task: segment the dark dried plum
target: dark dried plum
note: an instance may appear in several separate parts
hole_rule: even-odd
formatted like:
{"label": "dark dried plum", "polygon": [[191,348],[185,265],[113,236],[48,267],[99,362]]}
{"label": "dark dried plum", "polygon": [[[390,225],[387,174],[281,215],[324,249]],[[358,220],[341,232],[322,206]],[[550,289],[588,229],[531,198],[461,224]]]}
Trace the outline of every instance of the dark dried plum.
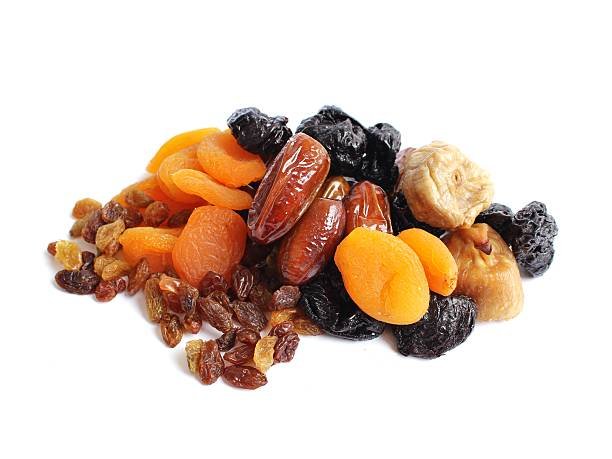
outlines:
{"label": "dark dried plum", "polygon": [[237,141],[242,147],[251,152],[262,155],[265,160],[275,156],[282,148],[292,135],[292,131],[287,125],[288,119],[283,116],[272,117],[265,114],[256,108],[250,107],[237,110],[228,118],[228,125]]}
{"label": "dark dried plum", "polygon": [[391,192],[395,186],[399,175],[397,166],[395,164],[396,156],[400,149],[401,143],[401,134],[392,125],[385,123],[379,123],[374,126],[370,127],[367,132],[367,145],[366,156],[363,162],[360,175],[361,180],[368,180],[380,186],[387,192]]}
{"label": "dark dried plum", "polygon": [[558,233],[558,228],[554,218],[548,213],[544,203],[533,201],[515,214],[512,220],[510,230],[510,243],[518,264],[524,272],[533,277],[542,275],[550,266],[553,260],[555,251],[553,244],[554,238]]}
{"label": "dark dried plum", "polygon": [[303,132],[316,139],[325,147],[331,158],[331,167],[330,174],[335,175],[343,175],[356,176],[361,170],[363,161],[366,155],[367,134],[365,129],[361,124],[337,107],[333,106],[325,106],[316,114],[303,120],[295,132]]}
{"label": "dark dried plum", "polygon": [[391,211],[392,223],[395,234],[407,229],[414,228],[420,228],[438,237],[442,236],[446,232],[443,229],[435,228],[417,220],[412,213],[402,192],[401,191],[394,194],[391,198]]}
{"label": "dark dried plum", "polygon": [[351,340],[367,340],[376,338],[382,334],[385,324],[374,319],[363,313],[351,299],[343,285],[341,274],[332,262],[327,268],[310,283],[301,287],[302,295],[298,304],[308,317],[328,334]]}
{"label": "dark dried plum", "polygon": [[510,230],[513,214],[512,210],[507,206],[497,203],[492,203],[489,208],[479,214],[474,223],[485,223],[492,227],[510,246],[511,240],[511,235],[509,231]]}
{"label": "dark dried plum", "polygon": [[476,315],[476,304],[472,299],[466,296],[454,296],[444,297],[432,292],[428,311],[418,323],[402,326],[394,326],[393,331],[397,341],[398,350],[402,355],[430,359],[439,357],[465,341],[474,328]]}

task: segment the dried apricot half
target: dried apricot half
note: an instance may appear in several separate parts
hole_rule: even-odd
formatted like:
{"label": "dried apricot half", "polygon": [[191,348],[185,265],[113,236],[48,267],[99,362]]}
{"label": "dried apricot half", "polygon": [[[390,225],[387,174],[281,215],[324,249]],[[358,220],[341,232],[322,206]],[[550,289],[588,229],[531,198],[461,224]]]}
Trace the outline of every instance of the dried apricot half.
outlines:
{"label": "dried apricot half", "polygon": [[208,135],[219,132],[219,129],[215,128],[204,128],[196,130],[184,132],[173,137],[163,144],[155,155],[149,162],[146,170],[151,173],[156,173],[164,159],[173,154],[189,146],[198,144]]}
{"label": "dried apricot half", "polygon": [[196,154],[197,148],[195,144],[169,156],[163,160],[157,172],[158,183],[161,189],[172,199],[179,202],[197,205],[201,206],[205,204],[200,197],[185,193],[177,187],[172,178],[172,174],[179,170],[186,169],[202,170]]}
{"label": "dried apricot half", "polygon": [[190,169],[183,169],[176,172],[172,175],[172,179],[178,188],[182,191],[189,194],[195,195],[216,206],[225,207],[229,209],[242,210],[250,208],[252,201],[251,195],[245,191],[238,189],[230,188],[220,183],[204,172]]}
{"label": "dried apricot half", "polygon": [[241,259],[245,250],[247,232],[246,225],[241,217],[230,209],[214,206],[205,206],[195,209],[174,246],[172,254],[174,268],[182,279],[188,281],[191,285],[198,286],[202,278],[210,271],[222,274],[229,281],[232,272]]}
{"label": "dried apricot half", "polygon": [[243,149],[229,130],[208,135],[202,140],[197,148],[197,157],[204,172],[223,184],[229,187],[237,188],[259,180],[263,177],[266,171],[266,167],[259,155],[253,154]]}
{"label": "dried apricot half", "polygon": [[128,229],[123,232],[119,238],[119,241],[123,248],[122,252],[125,259],[130,265],[135,266],[142,258],[146,258],[149,263],[151,272],[159,272],[164,271],[167,267],[172,266],[172,258],[171,254],[178,237],[181,232],[182,228],[166,228],[138,227]]}
{"label": "dried apricot half", "polygon": [[398,237],[412,248],[419,258],[423,266],[429,285],[430,290],[444,296],[450,295],[455,289],[457,284],[458,272],[457,264],[451,253],[442,240],[430,233],[421,229],[413,228],[400,232]]}
{"label": "dried apricot half", "polygon": [[427,311],[429,303],[429,288],[423,267],[416,253],[405,243],[393,235],[362,227],[357,227],[338,245],[334,259],[342,275],[345,287],[353,301],[368,315],[383,322],[399,325],[405,325],[417,322]]}

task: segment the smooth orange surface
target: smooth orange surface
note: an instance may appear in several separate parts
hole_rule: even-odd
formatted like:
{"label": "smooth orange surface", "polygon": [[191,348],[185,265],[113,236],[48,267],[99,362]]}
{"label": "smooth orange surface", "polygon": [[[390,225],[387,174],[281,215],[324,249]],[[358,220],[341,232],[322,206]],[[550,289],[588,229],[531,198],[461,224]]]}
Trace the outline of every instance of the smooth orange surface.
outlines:
{"label": "smooth orange surface", "polygon": [[177,187],[172,178],[172,174],[181,169],[187,169],[202,170],[196,154],[197,148],[195,144],[169,156],[163,160],[157,172],[158,183],[163,192],[172,199],[178,202],[200,206],[206,204],[200,197],[185,193]]}
{"label": "smooth orange surface", "polygon": [[185,132],[173,137],[163,144],[148,164],[146,170],[151,173],[156,173],[164,159],[173,154],[190,146],[199,144],[206,136],[220,131],[216,128],[205,128],[201,129]]}
{"label": "smooth orange surface", "polygon": [[250,194],[242,190],[227,187],[214,179],[204,172],[188,169],[183,169],[176,172],[172,175],[172,179],[178,188],[183,192],[198,196],[211,204],[230,209],[241,210],[250,208],[252,202],[252,198]]}
{"label": "smooth orange surface", "polygon": [[172,266],[172,251],[179,235],[181,234],[182,228],[171,229],[165,228],[139,227],[127,229],[119,238],[119,242],[122,244],[122,253],[126,261],[133,266],[137,264],[141,258],[147,258],[152,272],[159,272],[163,271],[168,267]]}

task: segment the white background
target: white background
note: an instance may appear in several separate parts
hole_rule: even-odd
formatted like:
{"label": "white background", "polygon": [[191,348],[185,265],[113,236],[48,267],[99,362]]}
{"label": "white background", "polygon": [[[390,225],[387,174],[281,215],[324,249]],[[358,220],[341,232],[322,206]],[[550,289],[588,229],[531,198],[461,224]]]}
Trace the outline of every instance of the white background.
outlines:
{"label": "white background", "polygon": [[[308,2],[120,2],[12,1],[0,5],[0,125],[2,172],[2,276],[0,332],[0,457],[5,457],[321,457],[610,457],[610,323],[610,131],[611,122],[610,15],[600,2],[418,2]],[[107,305],[58,291],[51,278],[58,268],[44,250],[48,242],[67,236],[73,201],[86,195],[103,200],[142,176],[148,159],[165,139],[182,131],[207,126],[222,126],[233,109],[254,104],[270,114],[287,114],[292,126],[328,103],[337,104],[367,125],[386,120],[402,131],[404,146],[419,146],[435,139],[448,140],[492,173],[496,184],[496,200],[518,208],[535,199],[546,202],[560,225],[555,264],[544,277],[525,282],[525,311],[511,322],[479,325],[466,343],[437,361],[400,357],[389,338],[357,343],[322,337],[304,338],[293,362],[270,369],[268,386],[254,392],[234,390],[221,382],[206,388],[187,373],[182,346],[171,350],[162,344],[157,329],[144,318],[141,299],[120,298]]]}

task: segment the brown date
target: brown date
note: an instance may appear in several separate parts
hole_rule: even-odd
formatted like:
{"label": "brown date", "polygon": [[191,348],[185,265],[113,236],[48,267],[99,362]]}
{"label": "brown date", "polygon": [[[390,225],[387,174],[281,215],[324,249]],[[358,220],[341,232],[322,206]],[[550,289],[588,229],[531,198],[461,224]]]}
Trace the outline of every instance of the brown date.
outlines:
{"label": "brown date", "polygon": [[277,257],[278,270],[284,280],[289,284],[298,285],[306,283],[322,270],[333,254],[344,234],[346,219],[346,214],[343,201],[321,198],[317,198],[312,204],[304,216],[286,237],[283,241]]}
{"label": "brown date", "polygon": [[327,179],[323,186],[319,195],[319,197],[324,198],[337,200],[341,200],[350,193],[350,185],[344,177],[340,176],[334,176]]}
{"label": "brown date", "polygon": [[363,181],[354,186],[345,202],[346,210],[346,234],[349,234],[355,227],[364,227],[392,234],[393,232],[390,213],[390,208],[387,196],[382,188],[368,181]]}
{"label": "brown date", "polygon": [[291,229],[304,213],[315,198],[321,187],[329,171],[330,165],[330,159],[326,149],[317,141],[304,133],[298,133],[291,138],[273,161],[256,192],[253,202],[248,214],[247,224],[251,239],[260,244],[268,244],[280,238]]}

